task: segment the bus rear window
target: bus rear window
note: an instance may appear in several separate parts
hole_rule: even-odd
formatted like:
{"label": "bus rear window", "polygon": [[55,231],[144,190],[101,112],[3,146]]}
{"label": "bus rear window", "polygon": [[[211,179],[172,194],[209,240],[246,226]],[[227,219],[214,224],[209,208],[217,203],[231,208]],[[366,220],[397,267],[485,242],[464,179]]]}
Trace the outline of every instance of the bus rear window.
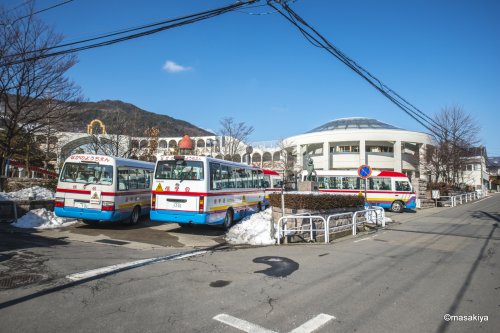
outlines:
{"label": "bus rear window", "polygon": [[113,166],[109,165],[100,165],[96,163],[66,163],[61,173],[60,181],[65,182],[72,182],[77,183],[92,184],[111,185],[113,182]]}
{"label": "bus rear window", "polygon": [[203,167],[203,162],[199,161],[181,160],[169,160],[167,161],[159,161],[156,168],[155,179],[187,180],[204,180]]}

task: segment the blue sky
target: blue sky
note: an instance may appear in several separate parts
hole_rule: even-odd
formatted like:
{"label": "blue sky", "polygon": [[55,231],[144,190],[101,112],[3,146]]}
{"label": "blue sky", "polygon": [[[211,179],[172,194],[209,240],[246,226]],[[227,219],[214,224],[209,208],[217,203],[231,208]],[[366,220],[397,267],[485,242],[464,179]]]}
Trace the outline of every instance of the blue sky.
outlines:
{"label": "blue sky", "polygon": [[[79,62],[67,75],[82,87],[85,97],[91,101],[115,99],[131,103],[143,109],[188,121],[202,128],[218,130],[220,118],[231,117],[253,126],[252,141],[278,140],[305,132],[335,118],[365,116],[410,130],[426,131],[423,127],[394,105],[356,74],[326,52],[313,46],[286,20],[266,5],[227,14],[139,39],[78,53]],[[297,0],[290,6],[333,44],[418,108],[431,116],[445,107],[459,106],[472,115],[481,127],[480,137],[490,156],[500,156],[499,123],[500,88],[500,2],[495,0],[378,0],[335,1],[331,0]],[[231,0],[202,1],[198,0],[75,0],[67,4],[40,14],[41,18],[70,40],[74,40],[158,21],[230,4]],[[40,0],[35,4],[38,9],[49,7],[63,0]],[[21,0],[0,0],[0,4],[8,8],[21,4]]]}

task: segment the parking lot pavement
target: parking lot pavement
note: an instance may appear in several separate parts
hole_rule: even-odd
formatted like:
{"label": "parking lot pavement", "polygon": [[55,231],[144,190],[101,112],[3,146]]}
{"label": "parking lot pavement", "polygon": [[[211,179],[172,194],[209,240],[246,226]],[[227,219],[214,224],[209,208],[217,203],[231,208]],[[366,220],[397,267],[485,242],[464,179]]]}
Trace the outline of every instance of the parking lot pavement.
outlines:
{"label": "parking lot pavement", "polygon": [[[112,245],[140,250],[149,250],[161,248],[182,248],[186,247],[193,248],[214,246],[225,242],[224,237],[224,231],[218,228],[201,226],[193,227],[181,227],[177,224],[159,223],[154,223],[147,219],[143,219],[137,225],[131,226],[122,225],[121,223],[100,223],[96,225],[88,225],[81,222],[61,229],[30,230],[26,229],[25,232],[35,233],[40,236],[57,239],[64,239],[68,241],[77,241],[89,243]],[[23,229],[8,227],[16,230],[16,232],[23,232]]]}

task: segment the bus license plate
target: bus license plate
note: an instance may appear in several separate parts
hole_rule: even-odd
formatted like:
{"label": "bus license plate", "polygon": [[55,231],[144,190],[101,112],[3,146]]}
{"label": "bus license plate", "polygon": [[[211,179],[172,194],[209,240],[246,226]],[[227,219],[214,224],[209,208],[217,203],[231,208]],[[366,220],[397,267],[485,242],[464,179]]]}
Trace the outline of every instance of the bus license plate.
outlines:
{"label": "bus license plate", "polygon": [[88,208],[88,203],[84,202],[75,202],[75,207],[78,208]]}

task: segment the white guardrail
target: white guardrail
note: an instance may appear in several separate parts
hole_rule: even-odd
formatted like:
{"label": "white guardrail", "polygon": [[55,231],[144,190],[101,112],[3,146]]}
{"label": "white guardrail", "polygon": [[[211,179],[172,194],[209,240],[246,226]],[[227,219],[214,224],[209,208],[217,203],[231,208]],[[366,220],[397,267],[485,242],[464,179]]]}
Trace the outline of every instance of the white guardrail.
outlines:
{"label": "white guardrail", "polygon": [[[277,245],[281,244],[282,237],[286,241],[288,236],[309,234],[310,240],[312,240],[323,234],[325,243],[329,243],[330,233],[340,232],[352,229],[352,235],[356,235],[357,229],[357,225],[364,223],[369,223],[379,225],[385,228],[385,213],[383,208],[379,207],[373,207],[371,208],[354,212],[342,213],[330,215],[326,218],[320,215],[312,215],[308,213],[291,215],[285,215],[278,220]],[[290,221],[297,221],[297,225],[300,219],[301,224],[293,227],[288,226]]]}
{"label": "white guardrail", "polygon": [[451,207],[455,207],[459,204],[464,204],[472,201],[477,200],[483,197],[483,194],[479,192],[468,192],[470,193],[459,194],[461,195],[449,196],[440,196],[440,199],[445,198],[450,198],[447,200],[440,200],[441,203],[444,204],[448,203]]}

